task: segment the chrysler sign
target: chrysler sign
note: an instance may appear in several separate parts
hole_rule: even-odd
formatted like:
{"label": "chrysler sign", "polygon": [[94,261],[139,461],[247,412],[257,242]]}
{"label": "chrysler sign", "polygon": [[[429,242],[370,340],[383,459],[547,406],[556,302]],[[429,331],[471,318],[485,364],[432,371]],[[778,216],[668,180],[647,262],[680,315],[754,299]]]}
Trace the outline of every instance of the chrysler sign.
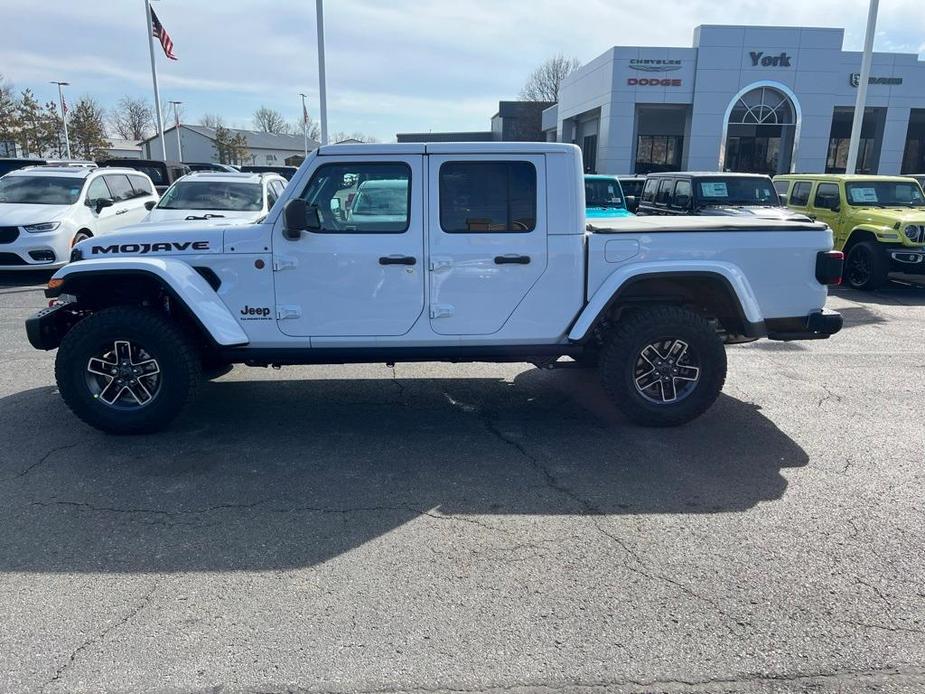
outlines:
{"label": "chrysler sign", "polygon": [[670,59],[631,59],[629,65],[630,69],[647,72],[666,72],[675,71],[681,69],[681,61]]}

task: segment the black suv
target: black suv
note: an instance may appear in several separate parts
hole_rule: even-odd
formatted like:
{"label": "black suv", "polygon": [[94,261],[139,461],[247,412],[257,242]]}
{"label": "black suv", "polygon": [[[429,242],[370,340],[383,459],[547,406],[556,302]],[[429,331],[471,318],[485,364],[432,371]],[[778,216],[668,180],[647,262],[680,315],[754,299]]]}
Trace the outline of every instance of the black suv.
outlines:
{"label": "black suv", "polygon": [[710,172],[674,172],[670,173],[654,173],[647,176],[638,210],[639,215],[687,215],[730,216],[799,221],[809,221],[808,217],[784,207],[769,176],[757,174]]}
{"label": "black suv", "polygon": [[152,181],[158,194],[162,195],[175,180],[191,172],[189,167],[181,162],[126,158],[101,159],[97,162],[101,167],[108,166],[129,168],[144,172]]}
{"label": "black suv", "polygon": [[627,209],[631,212],[635,213],[638,208],[641,199],[646,177],[641,175],[630,175],[624,176],[622,175],[617,177],[619,181],[624,194],[624,198]]}

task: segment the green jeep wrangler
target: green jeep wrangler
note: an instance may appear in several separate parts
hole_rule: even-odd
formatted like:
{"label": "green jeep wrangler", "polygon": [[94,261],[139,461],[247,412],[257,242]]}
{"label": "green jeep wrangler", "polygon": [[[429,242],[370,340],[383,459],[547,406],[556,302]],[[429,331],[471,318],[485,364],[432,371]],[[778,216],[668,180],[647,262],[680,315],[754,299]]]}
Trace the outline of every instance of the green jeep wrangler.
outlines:
{"label": "green jeep wrangler", "polygon": [[843,280],[851,287],[862,290],[874,290],[886,283],[889,273],[925,274],[925,195],[918,182],[910,178],[889,176],[788,174],[775,177],[774,184],[786,205],[828,225],[833,229],[836,249],[842,249],[846,257]]}

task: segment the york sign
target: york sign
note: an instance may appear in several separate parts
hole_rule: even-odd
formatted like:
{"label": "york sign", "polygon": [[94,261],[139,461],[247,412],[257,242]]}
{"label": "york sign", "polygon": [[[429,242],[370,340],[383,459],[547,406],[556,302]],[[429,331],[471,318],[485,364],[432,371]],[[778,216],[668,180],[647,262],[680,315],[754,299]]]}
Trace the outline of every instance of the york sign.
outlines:
{"label": "york sign", "polygon": [[751,59],[753,67],[791,67],[791,58],[786,52],[782,52],[778,55],[770,56],[766,56],[763,52],[757,51],[751,51],[749,55]]}

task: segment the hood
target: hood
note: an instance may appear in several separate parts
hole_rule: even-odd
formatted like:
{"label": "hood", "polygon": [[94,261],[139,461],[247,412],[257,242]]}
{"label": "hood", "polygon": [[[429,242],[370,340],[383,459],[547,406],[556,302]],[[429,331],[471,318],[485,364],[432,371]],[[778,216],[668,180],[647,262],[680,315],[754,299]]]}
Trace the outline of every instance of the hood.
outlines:
{"label": "hood", "polygon": [[0,226],[19,226],[54,221],[65,215],[73,207],[68,205],[58,205],[15,203],[0,203]]}
{"label": "hood", "polygon": [[885,208],[871,207],[860,207],[852,206],[852,220],[857,223],[862,223],[893,228],[898,222],[901,227],[910,224],[925,225],[925,208],[889,207]]}
{"label": "hood", "polygon": [[224,229],[219,226],[202,222],[184,222],[180,229],[177,224],[143,224],[125,228],[118,231],[82,241],[74,247],[82,259],[94,258],[138,256],[193,255],[223,252]]}
{"label": "hood", "polygon": [[633,216],[633,214],[624,208],[586,207],[586,218],[592,218],[596,219],[603,218],[617,218]]}
{"label": "hood", "polygon": [[769,220],[800,221],[811,221],[806,215],[789,209],[785,207],[755,206],[712,206],[701,209],[699,214],[706,216],[730,216]]}
{"label": "hood", "polygon": [[148,214],[144,221],[154,223],[177,221],[201,222],[205,220],[186,220],[190,216],[200,217],[206,215],[217,215],[206,221],[210,224],[228,222],[246,223],[255,221],[265,214],[261,211],[196,210],[166,209],[154,207]]}

